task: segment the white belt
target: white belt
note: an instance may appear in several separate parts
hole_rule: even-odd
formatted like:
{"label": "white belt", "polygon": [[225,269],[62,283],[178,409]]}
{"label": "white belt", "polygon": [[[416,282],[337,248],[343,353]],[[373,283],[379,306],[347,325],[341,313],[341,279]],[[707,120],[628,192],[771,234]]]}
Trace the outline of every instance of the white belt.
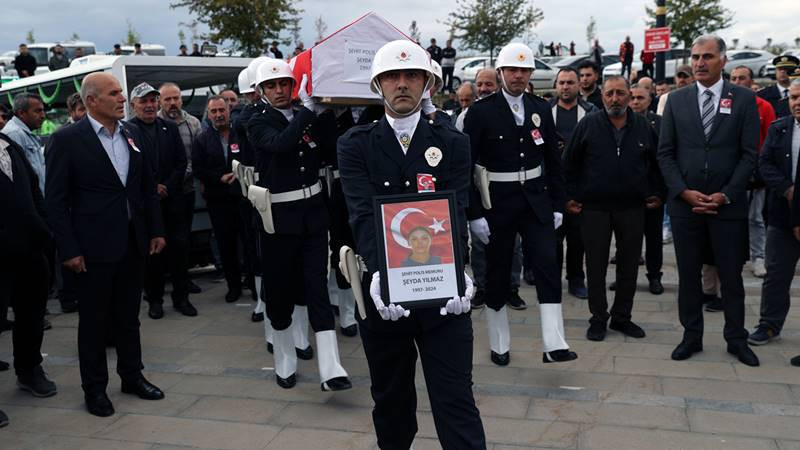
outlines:
{"label": "white belt", "polygon": [[541,166],[536,166],[538,167],[525,171],[521,170],[516,172],[488,172],[488,180],[491,182],[513,182],[517,181],[523,183],[528,180],[540,177],[542,173]]}
{"label": "white belt", "polygon": [[271,203],[280,203],[289,202],[306,199],[318,194],[322,191],[322,184],[318,181],[314,186],[291,191],[279,193],[271,193]]}
{"label": "white belt", "polygon": [[[338,169],[335,169],[331,171],[332,178],[334,179],[338,179],[340,178],[340,174]],[[323,168],[319,169],[319,177],[323,178],[327,176],[327,172],[328,172],[327,168]]]}

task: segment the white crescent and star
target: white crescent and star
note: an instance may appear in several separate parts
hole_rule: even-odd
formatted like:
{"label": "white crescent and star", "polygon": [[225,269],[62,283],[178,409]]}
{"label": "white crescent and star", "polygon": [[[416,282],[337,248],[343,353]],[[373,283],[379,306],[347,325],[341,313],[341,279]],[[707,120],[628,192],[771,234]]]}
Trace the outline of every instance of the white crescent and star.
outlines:
{"label": "white crescent and star", "polygon": [[[428,216],[422,210],[415,208],[404,208],[393,217],[390,224],[390,228],[393,238],[397,244],[404,248],[410,249],[411,247],[406,238],[401,234],[402,222],[407,216],[414,213],[418,213]],[[445,232],[446,230],[443,225],[447,219],[438,220],[434,216],[433,223],[427,227],[432,229],[435,235],[441,232]]]}

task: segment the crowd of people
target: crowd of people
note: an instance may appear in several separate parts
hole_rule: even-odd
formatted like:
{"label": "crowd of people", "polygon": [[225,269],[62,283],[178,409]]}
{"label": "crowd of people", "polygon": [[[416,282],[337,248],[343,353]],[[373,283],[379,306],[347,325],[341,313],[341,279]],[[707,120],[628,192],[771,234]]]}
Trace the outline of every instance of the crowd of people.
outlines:
{"label": "crowd of people", "polygon": [[[147,400],[164,399],[164,392],[144,377],[139,329],[139,306],[144,298],[151,320],[163,318],[167,279],[174,311],[192,318],[200,313],[189,296],[200,291],[187,274],[195,179],[199,180],[212,224],[227,287],[225,302],[237,302],[247,289],[256,302],[250,320],[263,323],[266,349],[273,354],[276,384],[288,390],[296,385],[297,359],[316,358],[322,391],[343,391],[353,386],[339,357],[336,320],[344,337],[360,335],[370,372],[374,427],[380,449],[409,448],[417,431],[415,365],[420,356],[437,433],[443,448],[486,449],[484,430],[472,392],[473,334],[470,310],[485,308],[490,362],[506,367],[512,359],[508,309],[528,308],[519,291],[521,279],[535,286],[539,306],[543,363],[565,363],[579,358],[567,343],[562,312],[562,275],[570,295],[587,300],[587,340],[603,341],[609,329],[640,340],[647,334],[632,318],[639,267],[644,263],[650,293],[662,295],[663,243],[674,242],[678,269],[678,315],[685,334],[670,357],[685,361],[703,348],[703,311],[724,311],[726,350],[748,366],[760,365],[750,345],[763,345],[779,337],[789,311],[791,282],[800,253],[800,214],[794,194],[800,140],[800,60],[791,56],[776,57],[777,85],[755,92],[751,70],[741,65],[725,78],[726,44],[719,36],[698,36],[691,48],[691,65],[676,69],[676,90],[642,72],[634,84],[629,81],[633,47],[628,38],[619,51],[629,75],[600,78],[600,68],[592,59],[559,71],[550,100],[532,94],[530,80],[535,67],[533,50],[518,42],[502,47],[495,64],[458,88],[452,115],[436,107],[432,98],[449,89],[455,52],[449,40],[443,50],[433,39],[427,51],[410,40],[390,41],[373,58],[369,88],[383,100],[383,106],[344,107],[323,103],[309,93],[307,75],[298,80],[274,43],[269,55],[253,59],[235,81],[236,89],[209,96],[202,121],[183,110],[180,85],[139,83],[127,94],[112,73],[88,74],[67,104],[71,122],[52,135],[44,149],[35,131],[45,118],[44,102],[35,93],[19,93],[13,100],[13,116],[0,133],[0,245],[3,255],[0,285],[13,311],[13,363],[19,387],[37,397],[55,396],[58,388],[43,370],[41,351],[49,286],[58,285],[62,312],[79,314],[78,354],[87,411],[102,418],[115,413],[107,392],[106,346],[115,346],[122,392]],[[464,290],[438,307],[409,309],[400,302],[384,302],[373,199],[378,195],[425,194],[433,190],[454,192],[454,242],[470,262]],[[746,331],[742,269],[749,258],[756,276],[763,276],[760,322],[752,332]],[[610,287],[606,279],[609,260],[617,266]],[[314,331],[316,352],[309,341],[309,325]],[[421,188],[420,175],[433,181]],[[132,115],[124,121],[127,101]],[[607,288],[615,297],[609,307]]]}

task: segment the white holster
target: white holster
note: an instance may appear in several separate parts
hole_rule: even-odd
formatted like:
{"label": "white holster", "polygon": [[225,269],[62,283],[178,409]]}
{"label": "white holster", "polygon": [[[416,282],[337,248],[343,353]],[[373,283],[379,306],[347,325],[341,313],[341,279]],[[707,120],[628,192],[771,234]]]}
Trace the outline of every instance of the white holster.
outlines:
{"label": "white holster", "polygon": [[274,225],[272,216],[271,199],[271,194],[268,189],[254,185],[250,185],[248,189],[247,196],[248,199],[253,205],[261,217],[263,226],[266,233],[271,234],[275,233]]}
{"label": "white holster", "polygon": [[362,319],[366,319],[366,310],[364,304],[364,297],[361,284],[362,274],[366,271],[363,262],[360,262],[360,259],[349,246],[341,246],[339,254],[339,267],[346,280],[350,283],[355,301],[358,306],[359,312]]}
{"label": "white holster", "polygon": [[249,187],[256,183],[255,169],[254,167],[245,165],[236,160],[232,160],[232,170],[241,187],[243,196],[248,198]]}
{"label": "white holster", "polygon": [[481,197],[482,206],[487,210],[491,209],[491,204],[489,186],[489,171],[483,166],[475,164],[474,175],[474,183]]}

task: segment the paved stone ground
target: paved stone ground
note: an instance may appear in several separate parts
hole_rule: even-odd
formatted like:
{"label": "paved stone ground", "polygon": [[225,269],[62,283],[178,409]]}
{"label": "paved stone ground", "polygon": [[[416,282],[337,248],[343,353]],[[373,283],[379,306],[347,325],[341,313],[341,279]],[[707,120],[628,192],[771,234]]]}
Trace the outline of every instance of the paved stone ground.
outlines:
{"label": "paved stone ground", "polygon": [[[565,295],[566,336],[580,358],[572,363],[545,366],[541,361],[539,322],[534,290],[525,286],[521,295],[533,306],[524,312],[511,311],[512,358],[510,367],[500,368],[490,364],[483,311],[473,312],[475,335],[474,377],[476,398],[491,449],[550,448],[581,449],[800,449],[800,369],[789,366],[788,358],[800,352],[800,308],[792,309],[783,340],[757,349],[763,367],[745,367],[725,352],[721,313],[706,313],[705,351],[687,362],[673,362],[668,356],[681,337],[676,308],[676,276],[671,246],[666,246],[665,295],[653,296],[646,292],[644,272],[640,276],[633,317],[649,334],[639,341],[611,332],[603,343],[589,342],[584,336],[589,311],[585,302]],[[84,411],[77,364],[77,315],[60,315],[56,301],[50,303],[52,330],[46,332],[43,348],[46,369],[59,386],[58,396],[38,400],[16,389],[12,371],[0,375],[0,407],[10,415],[12,424],[0,431],[0,448],[160,449],[192,447],[238,449],[374,449],[375,441],[372,429],[368,372],[359,338],[339,337],[342,360],[356,387],[350,391],[334,394],[320,392],[315,361],[300,362],[298,387],[286,391],[275,385],[271,357],[264,348],[261,325],[249,322],[251,303],[225,304],[223,285],[200,278],[204,293],[193,297],[201,316],[186,319],[168,308],[166,318],[152,322],[142,308],[142,340],[147,376],[166,391],[166,400],[149,402],[119,393],[119,380],[112,372],[109,393],[118,414],[101,420]],[[418,375],[420,430],[414,446],[415,450],[439,448],[420,371]],[[761,282],[746,272],[748,324],[756,323]],[[0,336],[0,359],[10,360],[10,334]],[[114,352],[109,352],[110,366],[114,367]]]}

